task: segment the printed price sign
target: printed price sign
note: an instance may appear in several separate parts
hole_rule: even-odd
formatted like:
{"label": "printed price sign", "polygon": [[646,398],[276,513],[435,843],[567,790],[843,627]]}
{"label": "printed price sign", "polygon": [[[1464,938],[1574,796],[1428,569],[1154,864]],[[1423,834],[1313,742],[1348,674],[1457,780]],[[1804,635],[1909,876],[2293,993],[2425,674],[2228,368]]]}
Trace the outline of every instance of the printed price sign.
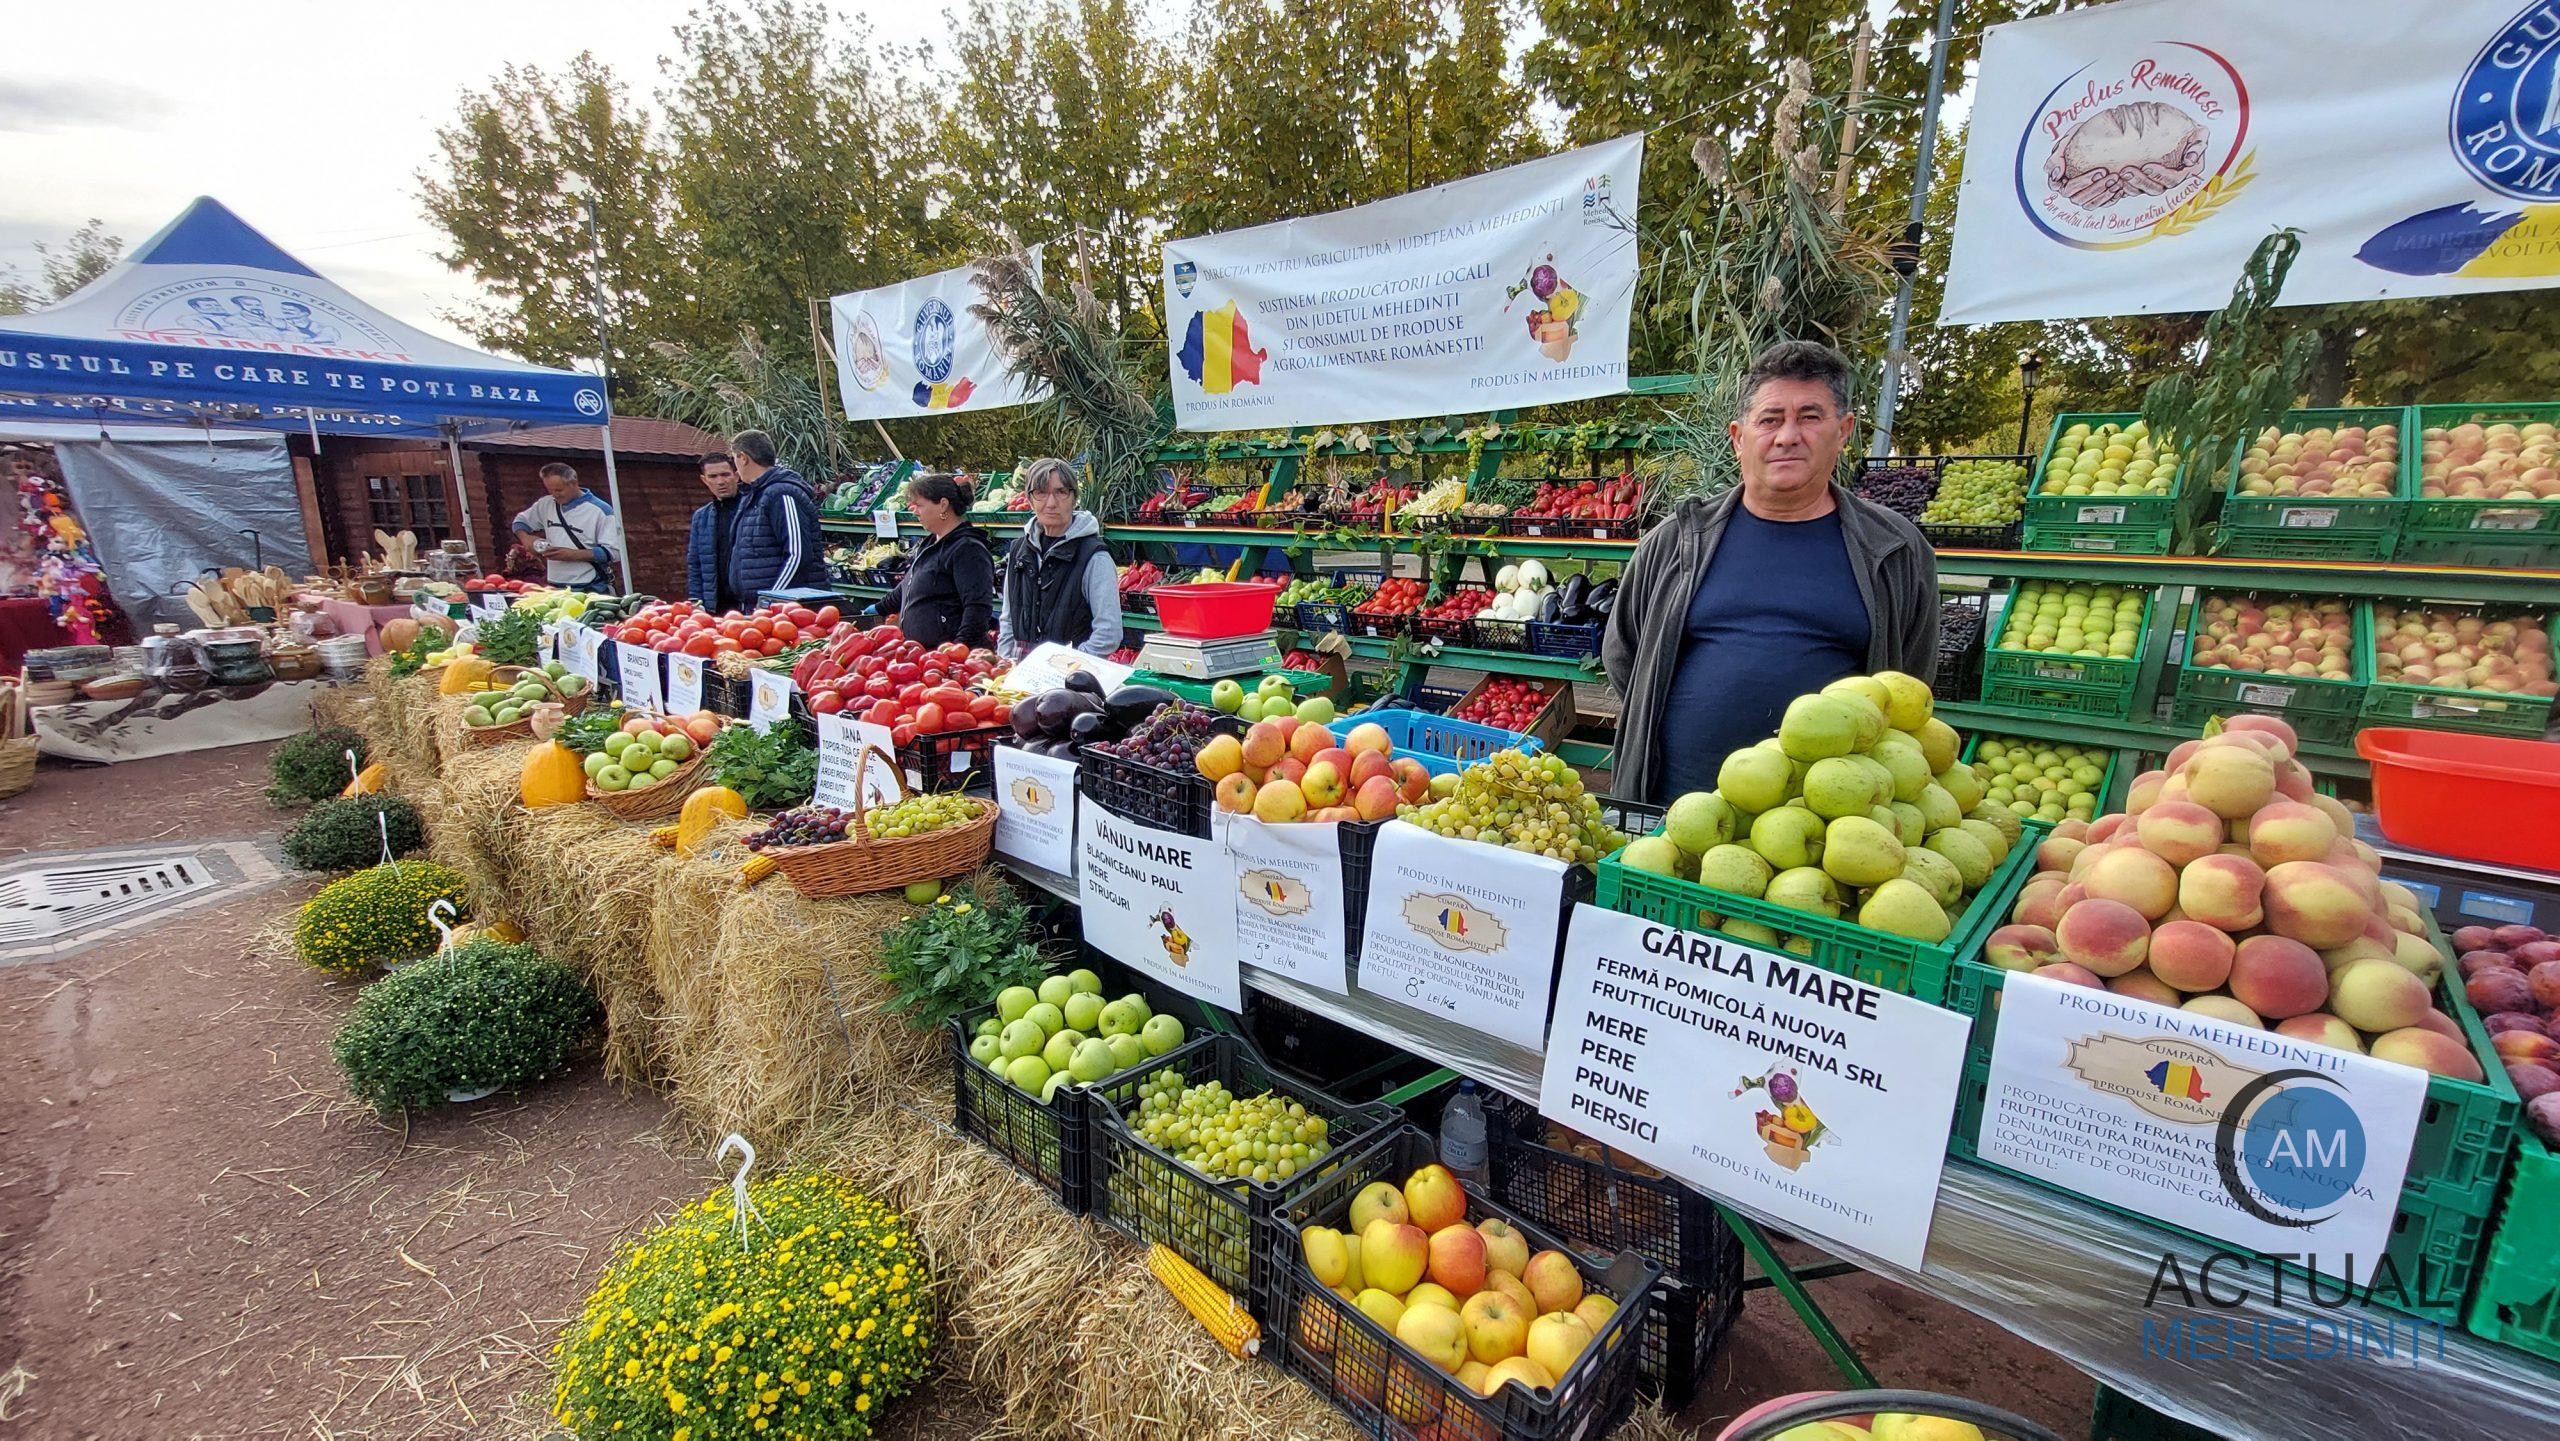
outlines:
{"label": "printed price sign", "polygon": [[659,712],[664,710],[660,684],[659,653],[640,644],[620,644],[616,650],[617,681],[624,706],[629,710]]}
{"label": "printed price sign", "polygon": [[1970,1025],[1966,1018],[1819,968],[1806,960],[1588,905],[1575,908],[1556,989],[1554,1028],[1546,1045],[1538,1105],[1546,1117],[1643,1159],[1703,1191],[1762,1211],[1803,1235],[1825,1237],[1916,1271],[1923,1262]]}
{"label": "printed price sign", "polygon": [[994,837],[996,853],[1058,876],[1073,876],[1076,839],[1075,821],[1077,764],[1071,760],[1036,755],[1006,744],[994,749],[993,772],[998,814]]}
{"label": "printed price sign", "polygon": [[600,678],[599,658],[602,639],[602,634],[571,621],[563,634],[561,646],[563,661],[571,671],[592,683]]}
{"label": "printed price sign", "polygon": [[668,713],[679,715],[688,715],[702,708],[704,662],[701,658],[687,655],[668,655],[665,697]]}
{"label": "printed price sign", "polygon": [[1337,994],[1346,994],[1344,891],[1338,825],[1305,823],[1265,824],[1249,816],[1220,817],[1219,830],[1235,857],[1237,938],[1243,963]]}
{"label": "printed price sign", "polygon": [[482,592],[474,597],[474,608],[476,613],[485,617],[502,616],[510,607],[511,597],[501,592]]}
{"label": "printed price sign", "polygon": [[[858,789],[862,794],[861,805],[876,807],[894,802],[900,796],[893,762],[884,760],[889,733],[883,728],[840,713],[815,716],[819,739],[819,765],[813,798],[817,803],[850,810],[856,806]],[[882,746],[881,755],[864,751],[865,745]]]}
{"label": "printed price sign", "polygon": [[1099,805],[1079,807],[1077,873],[1085,939],[1092,946],[1170,987],[1232,1011],[1242,1008],[1242,993],[1235,932],[1234,862],[1226,846],[1217,840],[1199,840],[1118,817]]}
{"label": "printed price sign", "polygon": [[749,672],[750,706],[748,721],[760,733],[768,731],[773,724],[788,717],[794,686],[788,675],[757,669]]}
{"label": "printed price sign", "polygon": [[1358,978],[1362,990],[1534,1051],[1544,1037],[1553,966],[1563,909],[1566,865],[1553,859],[1439,836],[1399,819],[1382,825],[1375,843]]}
{"label": "printed price sign", "polygon": [[2122,523],[2126,514],[2125,506],[2081,506],[2076,509],[2076,524],[2113,524]]}
{"label": "printed price sign", "polygon": [[872,520],[875,538],[895,540],[898,534],[898,524],[894,509],[884,507],[872,511]]}

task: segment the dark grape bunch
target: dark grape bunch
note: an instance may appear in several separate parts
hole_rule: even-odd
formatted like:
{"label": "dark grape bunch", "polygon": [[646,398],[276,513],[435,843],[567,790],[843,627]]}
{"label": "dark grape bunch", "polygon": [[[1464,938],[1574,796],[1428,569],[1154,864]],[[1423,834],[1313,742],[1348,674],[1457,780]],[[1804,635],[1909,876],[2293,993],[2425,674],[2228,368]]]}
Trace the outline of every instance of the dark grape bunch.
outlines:
{"label": "dark grape bunch", "polygon": [[1942,655],[1959,655],[1975,647],[1982,638],[1985,607],[1962,598],[1950,597],[1942,600],[1942,611],[1939,650]]}
{"label": "dark grape bunch", "polygon": [[791,847],[825,844],[846,839],[853,822],[853,811],[829,806],[813,805],[784,812],[776,816],[765,829],[747,837],[745,843],[752,851],[769,847]]}
{"label": "dark grape bunch", "polygon": [[1865,470],[1852,488],[1855,494],[1893,510],[1916,523],[1935,495],[1938,486],[1931,471],[1909,466],[1885,466]]}
{"label": "dark grape bunch", "polygon": [[1211,712],[1180,704],[1162,706],[1121,740],[1095,744],[1093,750],[1163,769],[1189,772],[1198,752],[1217,732]]}

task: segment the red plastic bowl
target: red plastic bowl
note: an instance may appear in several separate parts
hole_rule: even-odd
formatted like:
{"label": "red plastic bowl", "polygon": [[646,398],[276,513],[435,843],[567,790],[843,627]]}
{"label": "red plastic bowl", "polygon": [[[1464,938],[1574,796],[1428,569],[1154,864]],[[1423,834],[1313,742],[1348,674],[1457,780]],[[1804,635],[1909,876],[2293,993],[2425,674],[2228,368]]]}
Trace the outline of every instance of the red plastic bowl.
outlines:
{"label": "red plastic bowl", "polygon": [[1205,640],[1251,635],[1270,629],[1280,585],[1250,582],[1213,582],[1159,585],[1149,590],[1164,630],[1177,636]]}
{"label": "red plastic bowl", "polygon": [[2357,737],[2357,752],[2370,762],[2376,819],[2386,836],[2404,845],[2485,863],[2560,872],[2560,743],[2401,728],[2364,729]]}

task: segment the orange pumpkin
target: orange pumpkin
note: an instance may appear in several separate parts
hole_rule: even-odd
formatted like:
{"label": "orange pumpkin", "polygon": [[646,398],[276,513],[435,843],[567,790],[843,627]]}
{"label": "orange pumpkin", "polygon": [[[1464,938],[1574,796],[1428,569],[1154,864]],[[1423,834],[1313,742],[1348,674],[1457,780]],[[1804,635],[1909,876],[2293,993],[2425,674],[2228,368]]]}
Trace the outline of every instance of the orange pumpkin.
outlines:
{"label": "orange pumpkin", "polygon": [[380,762],[373,762],[363,767],[341,793],[342,797],[379,793],[384,789],[386,776],[385,765]]}
{"label": "orange pumpkin", "polygon": [[584,799],[586,778],[578,753],[555,742],[546,741],[533,747],[527,754],[520,772],[519,794],[522,804],[528,809],[575,803]]}
{"label": "orange pumpkin", "polygon": [[722,818],[743,819],[748,809],[740,794],[726,786],[709,786],[695,791],[686,798],[679,815],[675,848],[679,855],[689,856]]}

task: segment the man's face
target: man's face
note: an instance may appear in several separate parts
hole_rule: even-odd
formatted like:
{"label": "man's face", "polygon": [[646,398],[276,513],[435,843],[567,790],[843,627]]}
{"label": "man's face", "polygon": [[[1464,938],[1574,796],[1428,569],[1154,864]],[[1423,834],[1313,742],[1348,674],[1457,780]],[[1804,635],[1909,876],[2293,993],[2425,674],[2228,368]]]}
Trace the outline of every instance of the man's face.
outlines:
{"label": "man's face", "polygon": [[564,506],[576,499],[582,489],[576,478],[545,473],[541,478],[545,491],[560,505]]}
{"label": "man's face", "polygon": [[737,472],[729,462],[703,466],[701,473],[702,481],[715,499],[727,499],[734,495],[740,482]]}
{"label": "man's face", "polygon": [[1816,380],[1775,379],[1761,384],[1742,414],[1728,424],[1747,496],[1791,499],[1829,484],[1854,430],[1856,417],[1841,410],[1828,385]]}

